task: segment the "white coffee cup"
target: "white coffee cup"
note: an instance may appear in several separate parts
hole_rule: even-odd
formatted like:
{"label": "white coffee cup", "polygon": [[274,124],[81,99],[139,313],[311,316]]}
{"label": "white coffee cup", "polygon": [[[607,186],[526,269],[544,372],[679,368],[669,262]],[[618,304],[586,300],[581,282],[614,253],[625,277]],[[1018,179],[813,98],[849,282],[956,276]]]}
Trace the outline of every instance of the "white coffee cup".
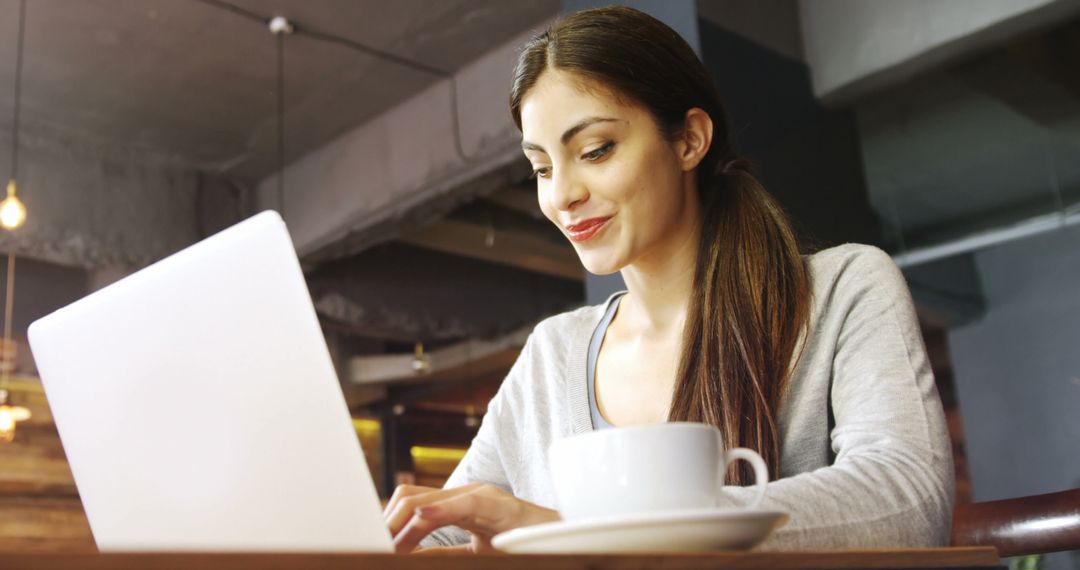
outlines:
{"label": "white coffee cup", "polygon": [[[556,440],[549,450],[550,469],[559,512],[565,521],[673,510],[724,507],[755,508],[762,502],[768,480],[767,466],[759,454],[746,448],[723,449],[720,431],[711,426],[698,423],[673,422],[654,425],[603,429]],[[724,496],[723,487],[727,465],[738,459],[749,461],[754,471],[756,494],[748,505],[735,505]]]}

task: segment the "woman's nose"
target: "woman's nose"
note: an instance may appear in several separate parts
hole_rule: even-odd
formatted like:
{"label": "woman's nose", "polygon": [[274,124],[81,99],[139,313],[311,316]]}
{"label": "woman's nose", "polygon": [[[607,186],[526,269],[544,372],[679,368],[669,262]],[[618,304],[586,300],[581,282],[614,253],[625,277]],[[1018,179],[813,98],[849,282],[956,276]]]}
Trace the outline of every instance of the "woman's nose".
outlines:
{"label": "woman's nose", "polygon": [[588,192],[584,184],[570,175],[561,175],[557,173],[553,175],[552,186],[552,203],[557,209],[567,211],[588,199]]}

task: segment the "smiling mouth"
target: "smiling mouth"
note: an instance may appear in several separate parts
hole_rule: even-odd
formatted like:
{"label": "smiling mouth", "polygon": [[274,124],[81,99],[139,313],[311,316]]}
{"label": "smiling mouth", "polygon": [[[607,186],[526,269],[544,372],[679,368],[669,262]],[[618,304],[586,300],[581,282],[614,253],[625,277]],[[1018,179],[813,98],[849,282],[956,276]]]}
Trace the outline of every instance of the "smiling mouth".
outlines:
{"label": "smiling mouth", "polygon": [[597,218],[591,219],[576,225],[567,227],[567,230],[569,239],[575,242],[583,242],[593,237],[605,227],[606,227],[612,216],[604,218]]}

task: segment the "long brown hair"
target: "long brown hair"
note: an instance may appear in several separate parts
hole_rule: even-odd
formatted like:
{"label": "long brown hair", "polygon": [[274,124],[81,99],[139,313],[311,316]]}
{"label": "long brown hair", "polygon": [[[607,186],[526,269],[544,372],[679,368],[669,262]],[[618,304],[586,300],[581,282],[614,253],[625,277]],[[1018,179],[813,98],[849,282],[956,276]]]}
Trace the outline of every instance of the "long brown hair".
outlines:
{"label": "long brown hair", "polygon": [[[633,8],[614,6],[577,12],[561,20],[523,47],[514,74],[509,106],[519,130],[522,99],[548,67],[575,73],[605,86],[649,110],[669,140],[682,133],[688,109],[702,108],[712,119],[715,132],[709,150],[697,169],[698,193],[703,217],[692,296],[685,328],[678,376],[668,420],[705,422],[721,429],[726,447],[746,446],[761,453],[775,477],[780,468],[779,410],[803,331],[808,326],[810,299],[808,278],[791,225],[777,203],[751,174],[748,161],[737,156],[729,138],[726,118],[716,86],[692,49],[672,28]],[[729,483],[746,484],[753,480],[749,467],[741,463],[729,473]]]}

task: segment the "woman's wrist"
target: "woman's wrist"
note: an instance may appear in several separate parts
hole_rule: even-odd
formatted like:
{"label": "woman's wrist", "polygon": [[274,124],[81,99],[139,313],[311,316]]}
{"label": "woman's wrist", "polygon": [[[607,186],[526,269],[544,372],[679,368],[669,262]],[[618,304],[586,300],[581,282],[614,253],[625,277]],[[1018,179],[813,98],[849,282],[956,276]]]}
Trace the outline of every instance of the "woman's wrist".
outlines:
{"label": "woman's wrist", "polygon": [[562,519],[557,510],[550,509],[526,502],[526,508],[521,521],[521,527],[529,526],[558,521]]}

